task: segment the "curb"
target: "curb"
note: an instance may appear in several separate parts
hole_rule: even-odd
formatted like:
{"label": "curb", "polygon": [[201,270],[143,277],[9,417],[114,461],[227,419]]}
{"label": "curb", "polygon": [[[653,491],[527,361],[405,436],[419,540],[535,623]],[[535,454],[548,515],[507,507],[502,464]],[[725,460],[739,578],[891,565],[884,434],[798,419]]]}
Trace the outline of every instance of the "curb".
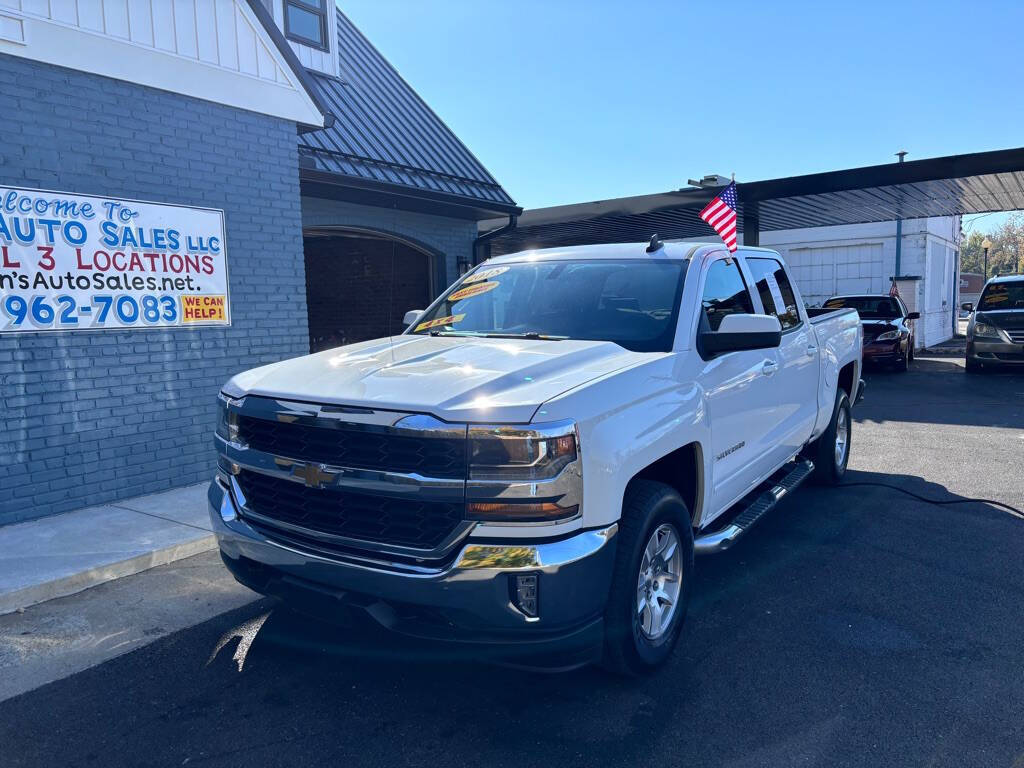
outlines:
{"label": "curb", "polygon": [[966,354],[966,348],[958,349],[930,349],[915,353],[915,357],[940,358],[964,358]]}
{"label": "curb", "polygon": [[74,594],[94,586],[215,549],[217,545],[215,536],[211,532],[197,538],[180,542],[119,561],[108,563],[60,578],[27,586],[23,588],[0,594],[0,615],[11,613],[45,601]]}

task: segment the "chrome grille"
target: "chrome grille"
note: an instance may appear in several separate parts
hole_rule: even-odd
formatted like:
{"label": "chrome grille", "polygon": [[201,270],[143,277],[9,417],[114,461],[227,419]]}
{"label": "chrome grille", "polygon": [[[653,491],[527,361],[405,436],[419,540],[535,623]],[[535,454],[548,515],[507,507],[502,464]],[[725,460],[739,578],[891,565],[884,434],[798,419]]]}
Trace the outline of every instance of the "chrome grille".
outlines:
{"label": "chrome grille", "polygon": [[1024,344],[1024,329],[1004,329],[1007,334],[1014,343]]}
{"label": "chrome grille", "polygon": [[326,550],[348,555],[354,550],[384,557],[409,557],[434,560],[445,557],[472,525],[465,520],[467,425],[447,423],[426,415],[336,405],[304,403],[254,396],[228,401],[226,416],[235,432],[230,440],[218,434],[222,465],[230,472],[240,516],[269,535],[318,552]]}
{"label": "chrome grille", "polygon": [[272,527],[281,526],[287,532],[297,529],[338,537],[422,549],[431,549],[440,545],[457,527],[463,516],[463,503],[414,500],[359,493],[337,488],[311,488],[291,480],[242,469],[236,477],[245,499],[245,510],[254,515],[257,521]]}
{"label": "chrome grille", "polygon": [[240,439],[252,449],[277,456],[353,468],[418,474],[438,478],[464,478],[466,470],[466,440],[457,438],[429,438],[398,435],[384,427],[359,425],[345,426],[328,422],[321,426],[295,422],[275,421],[239,414]]}

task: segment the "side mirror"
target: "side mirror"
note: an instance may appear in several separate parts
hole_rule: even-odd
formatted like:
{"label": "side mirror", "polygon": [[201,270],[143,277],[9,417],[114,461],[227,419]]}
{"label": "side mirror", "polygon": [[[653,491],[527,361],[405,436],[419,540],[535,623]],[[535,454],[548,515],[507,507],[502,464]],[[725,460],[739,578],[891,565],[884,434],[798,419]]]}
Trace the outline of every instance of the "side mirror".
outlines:
{"label": "side mirror", "polygon": [[781,326],[777,317],[769,315],[745,314],[731,314],[723,318],[718,330],[701,332],[697,337],[702,354],[708,359],[717,355],[734,351],[777,348],[781,342]]}
{"label": "side mirror", "polygon": [[974,312],[974,304],[970,302],[966,302],[961,305],[961,309],[968,312]]}
{"label": "side mirror", "polygon": [[403,324],[408,327],[414,324],[423,312],[423,310],[411,310],[406,312],[403,318]]}
{"label": "side mirror", "polygon": [[909,312],[906,317],[906,319],[911,320],[915,320],[920,319],[920,313],[915,311],[916,312]]}

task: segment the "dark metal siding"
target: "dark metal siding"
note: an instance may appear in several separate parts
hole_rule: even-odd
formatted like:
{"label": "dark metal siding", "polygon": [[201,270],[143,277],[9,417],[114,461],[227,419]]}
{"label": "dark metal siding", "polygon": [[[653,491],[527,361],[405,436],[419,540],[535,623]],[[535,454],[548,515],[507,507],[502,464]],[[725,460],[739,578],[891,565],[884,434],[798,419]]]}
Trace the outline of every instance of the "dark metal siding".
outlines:
{"label": "dark metal siding", "polygon": [[299,148],[302,167],[378,182],[464,198],[471,204],[493,204],[500,210],[515,207],[515,203],[483,166],[343,13],[338,11],[338,54],[340,58],[340,78],[309,72],[336,120],[332,127],[299,136]]}
{"label": "dark metal siding", "polygon": [[[760,231],[767,231],[1021,209],[1024,205],[1024,148],[932,159],[743,184],[739,184],[739,231],[743,231],[744,203],[758,202]],[[613,242],[644,242],[657,232],[662,238],[704,237],[717,242],[717,236],[697,215],[716,191],[688,189],[676,192],[527,211],[520,217],[517,229],[490,242],[492,256],[530,248]],[[496,219],[481,227],[482,232],[500,226],[505,222]]]}

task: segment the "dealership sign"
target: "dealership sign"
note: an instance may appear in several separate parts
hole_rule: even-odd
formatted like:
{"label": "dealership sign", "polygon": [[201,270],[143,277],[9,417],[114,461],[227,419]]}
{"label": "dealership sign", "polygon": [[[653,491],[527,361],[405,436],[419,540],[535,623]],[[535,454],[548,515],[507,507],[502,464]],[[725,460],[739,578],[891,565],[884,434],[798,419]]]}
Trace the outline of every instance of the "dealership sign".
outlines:
{"label": "dealership sign", "polygon": [[0,186],[0,333],[168,327],[228,326],[230,319],[223,211]]}

